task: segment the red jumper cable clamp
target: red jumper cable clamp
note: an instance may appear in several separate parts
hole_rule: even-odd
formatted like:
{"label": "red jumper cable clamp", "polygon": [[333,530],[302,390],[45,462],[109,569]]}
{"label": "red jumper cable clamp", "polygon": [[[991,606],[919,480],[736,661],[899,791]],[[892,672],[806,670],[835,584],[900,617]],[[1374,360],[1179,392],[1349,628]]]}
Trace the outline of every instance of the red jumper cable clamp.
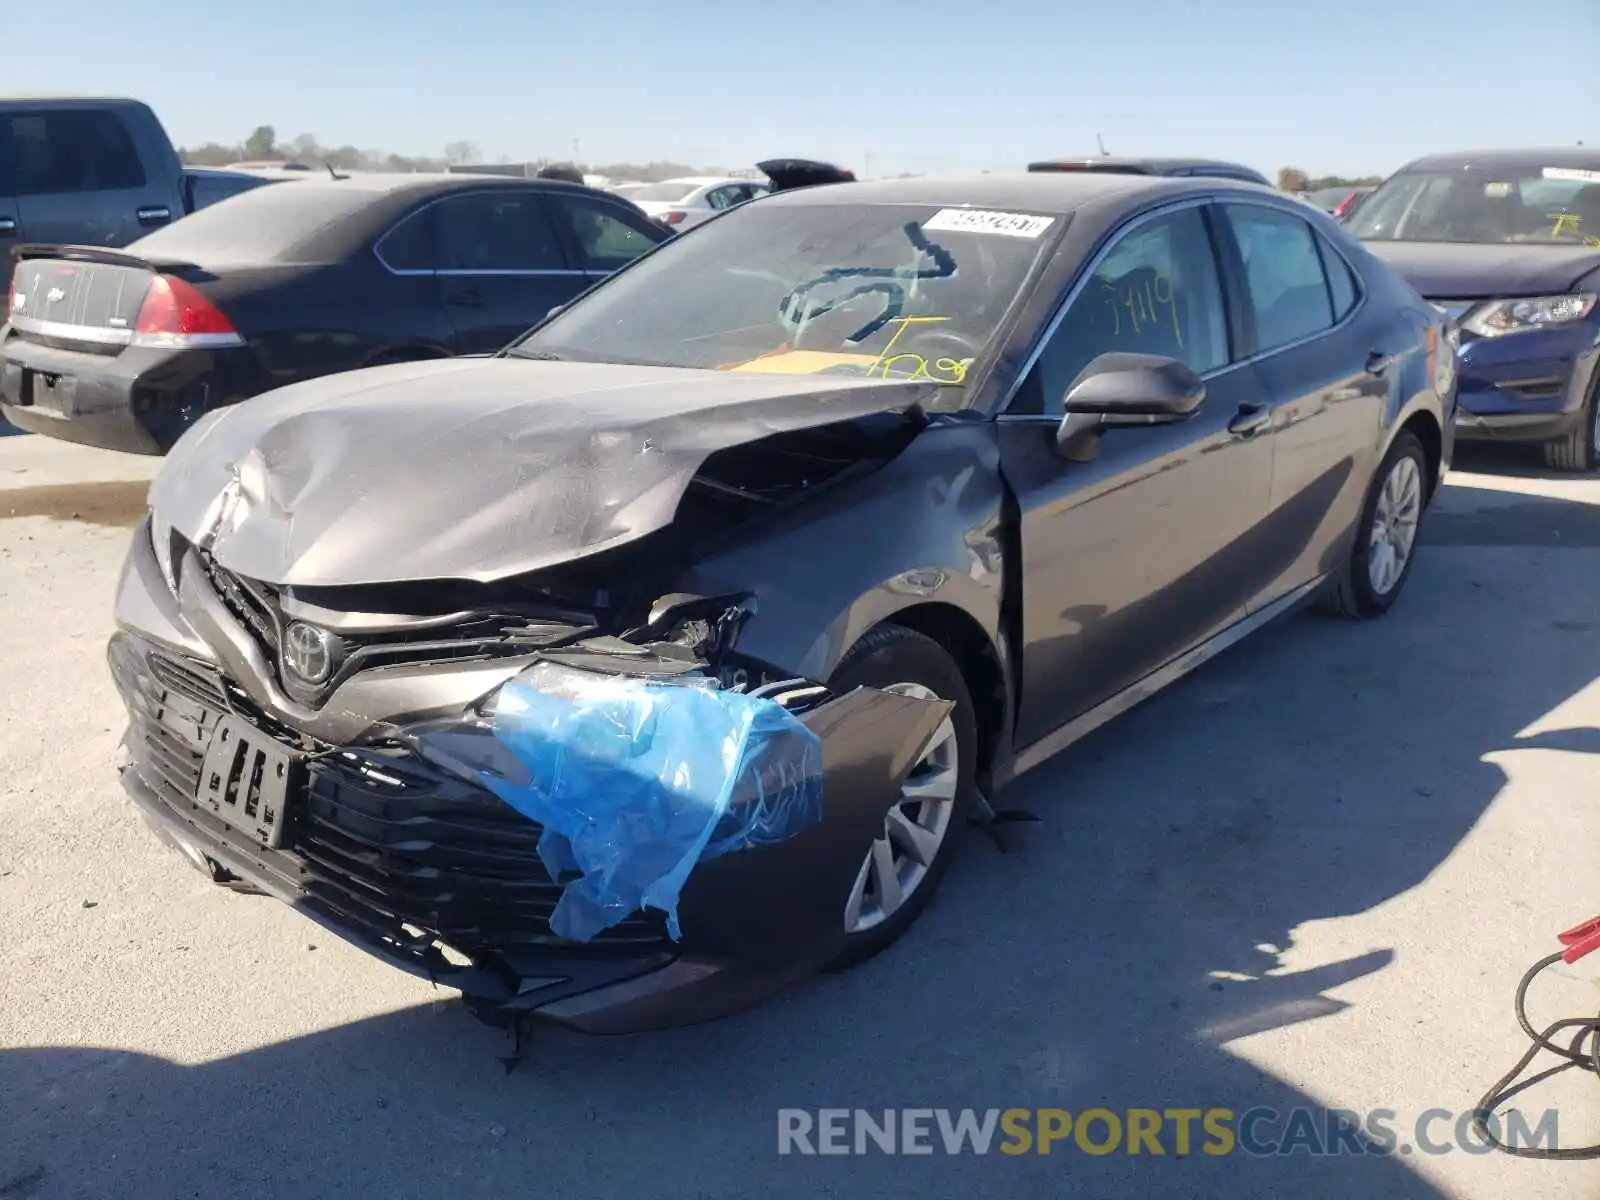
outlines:
{"label": "red jumper cable clamp", "polygon": [[1600,950],[1600,915],[1558,935],[1559,942],[1568,948],[1562,955],[1563,961],[1570,965],[1592,952]]}

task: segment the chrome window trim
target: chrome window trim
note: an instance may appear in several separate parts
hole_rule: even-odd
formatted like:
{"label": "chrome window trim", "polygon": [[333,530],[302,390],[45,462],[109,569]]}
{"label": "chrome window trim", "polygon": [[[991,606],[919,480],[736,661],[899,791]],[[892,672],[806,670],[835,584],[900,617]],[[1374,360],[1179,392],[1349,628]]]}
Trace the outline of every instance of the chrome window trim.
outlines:
{"label": "chrome window trim", "polygon": [[[1285,352],[1332,333],[1351,323],[1364,308],[1369,295],[1365,280],[1341,249],[1289,205],[1261,195],[1229,192],[1189,196],[1140,213],[1116,228],[1084,266],[1011,381],[995,411],[997,419],[1048,420],[1059,424],[1059,414],[1012,414],[1007,411],[1058,330],[1069,309],[1093,277],[1096,270],[1125,237],[1147,223],[1187,209],[1232,203],[1252,205],[1284,213],[1304,222],[1315,237],[1321,237],[1350,269],[1359,297],[1343,320],[1315,333],[1253,354],[1199,374],[1202,381],[1218,378],[1240,368],[1254,365],[1269,355]],[[1226,304],[1227,285],[1219,270],[1218,282]]]}

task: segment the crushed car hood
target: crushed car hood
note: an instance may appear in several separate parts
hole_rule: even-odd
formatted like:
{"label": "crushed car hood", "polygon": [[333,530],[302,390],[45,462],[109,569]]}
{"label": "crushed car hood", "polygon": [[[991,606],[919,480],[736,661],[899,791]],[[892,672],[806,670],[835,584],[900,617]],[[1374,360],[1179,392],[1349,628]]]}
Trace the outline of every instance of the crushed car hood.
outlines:
{"label": "crushed car hood", "polygon": [[1579,246],[1399,242],[1374,240],[1361,242],[1366,249],[1400,272],[1422,296],[1427,298],[1472,299],[1531,296],[1565,292],[1585,274],[1600,267],[1600,250]]}
{"label": "crushed car hood", "polygon": [[634,540],[669,524],[694,474],[711,453],[772,435],[915,406],[932,396],[935,385],[504,358],[399,364],[340,374],[284,388],[210,415],[178,441],[153,484],[149,499],[159,525],[170,526],[233,573],[283,586],[330,586],[444,579],[492,580],[567,561]]}

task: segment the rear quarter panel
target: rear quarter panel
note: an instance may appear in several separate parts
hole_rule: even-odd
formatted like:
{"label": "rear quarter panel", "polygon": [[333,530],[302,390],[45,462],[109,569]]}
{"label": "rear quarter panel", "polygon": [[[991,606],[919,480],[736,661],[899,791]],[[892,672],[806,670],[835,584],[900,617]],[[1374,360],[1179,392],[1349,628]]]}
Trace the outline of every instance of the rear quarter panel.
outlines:
{"label": "rear quarter panel", "polygon": [[208,293],[246,338],[272,387],[368,365],[377,358],[402,353],[423,357],[447,355],[452,330],[438,298],[438,281],[431,276],[395,276],[383,270],[376,260],[244,269],[221,273],[205,286]]}

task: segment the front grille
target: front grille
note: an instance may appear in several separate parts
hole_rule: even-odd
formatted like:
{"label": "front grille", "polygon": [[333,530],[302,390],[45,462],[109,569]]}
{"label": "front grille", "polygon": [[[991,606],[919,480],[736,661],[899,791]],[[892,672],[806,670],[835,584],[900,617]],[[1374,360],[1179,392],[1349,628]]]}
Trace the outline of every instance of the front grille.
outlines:
{"label": "front grille", "polygon": [[[445,774],[408,753],[358,754],[342,751],[313,762],[294,846],[315,875],[309,890],[335,909],[354,904],[400,922],[432,930],[447,943],[465,949],[565,944],[550,932],[549,919],[564,887],[550,877],[536,851],[543,830],[487,790]],[[636,915],[602,935],[606,944],[657,944],[665,938],[664,920],[654,913]]]}
{"label": "front grille", "polygon": [[579,610],[540,605],[526,612],[488,610],[475,612],[450,626],[392,629],[358,633],[328,631],[335,669],[321,684],[310,684],[284,670],[278,660],[282,632],[291,622],[283,609],[283,593],[276,586],[240,576],[218,565],[210,556],[196,552],[208,582],[228,610],[246,628],[276,668],[277,680],[297,702],[320,707],[340,684],[358,672],[389,666],[489,659],[565,643],[593,633],[598,625],[593,615]]}
{"label": "front grille", "polygon": [[[145,645],[119,633],[108,651],[112,672],[130,708],[133,768],[169,809],[205,840],[219,841],[333,918],[388,944],[417,952],[437,939],[464,952],[542,946],[571,952],[580,948],[553,935],[548,920],[563,890],[536,854],[542,829],[485,789],[443,772],[408,752],[338,749],[311,759],[301,793],[294,798],[285,850],[266,850],[225,827],[194,803],[206,747],[225,705],[239,712],[246,704],[209,667]],[[598,948],[658,946],[667,940],[663,915],[648,911],[601,933],[591,945]]]}
{"label": "front grille", "polygon": [[208,666],[183,660],[159,651],[152,651],[147,657],[147,664],[152,675],[161,686],[216,710],[231,708],[220,675]]}

